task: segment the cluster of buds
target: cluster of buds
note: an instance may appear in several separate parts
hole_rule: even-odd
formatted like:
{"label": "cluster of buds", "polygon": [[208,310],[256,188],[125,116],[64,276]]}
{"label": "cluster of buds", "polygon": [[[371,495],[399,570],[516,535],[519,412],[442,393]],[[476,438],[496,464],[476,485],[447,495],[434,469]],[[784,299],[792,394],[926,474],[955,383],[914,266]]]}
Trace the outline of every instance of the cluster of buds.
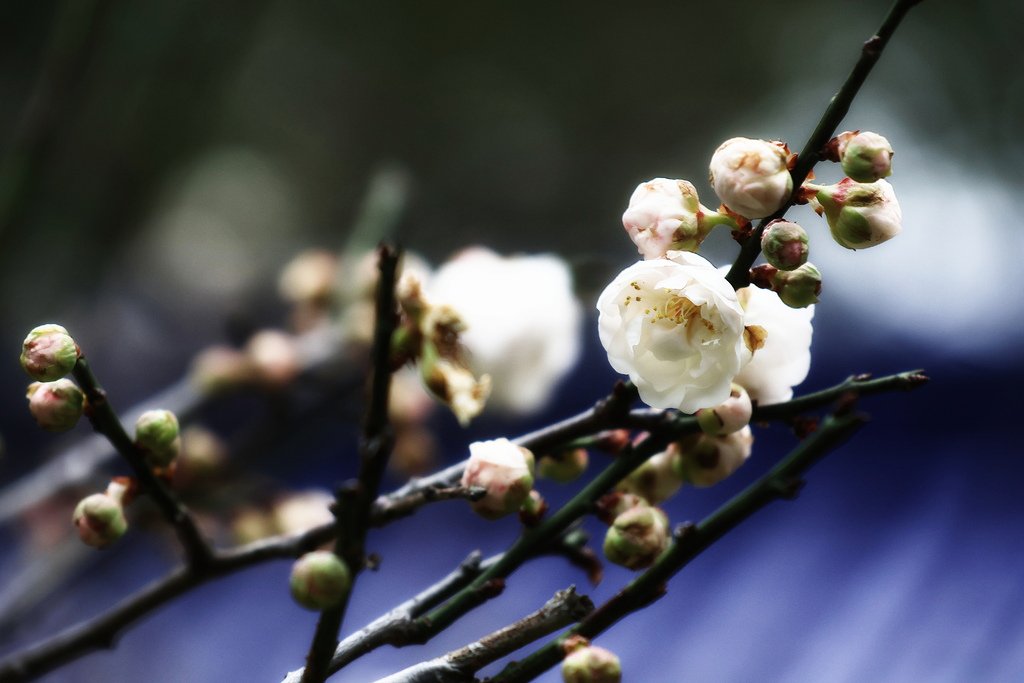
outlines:
{"label": "cluster of buds", "polygon": [[181,441],[178,421],[175,415],[167,410],[148,410],[137,418],[135,429],[135,445],[144,455],[149,465],[155,468],[166,468],[174,461],[181,449]]}
{"label": "cluster of buds", "polygon": [[529,450],[514,444],[507,439],[501,439],[473,443],[469,445],[470,455],[460,483],[465,487],[482,487],[486,492],[483,497],[471,503],[473,510],[486,519],[496,519],[519,510],[527,500],[534,483],[534,456]]}
{"label": "cluster of buds", "polygon": [[566,655],[563,661],[561,670],[564,683],[620,683],[622,676],[619,658],[613,653],[606,649],[592,645],[584,638],[577,636],[573,636],[567,640],[563,646]]}
{"label": "cluster of buds", "polygon": [[431,304],[425,297],[418,281],[413,278],[402,278],[398,290],[399,300],[405,315],[403,325],[396,332],[392,345],[396,364],[400,365],[412,359],[416,360],[424,384],[434,396],[449,406],[460,423],[465,425],[482,411],[490,391],[490,377],[486,375],[476,379],[465,360],[465,351],[460,341],[460,335],[465,329],[464,323],[456,311],[448,306]]}
{"label": "cluster of buds", "polygon": [[90,495],[80,501],[73,512],[72,521],[82,541],[91,547],[104,548],[123,536],[127,529],[127,523],[124,512],[124,506],[129,500],[132,492],[130,483],[123,479],[115,479],[108,486],[105,492]]}
{"label": "cluster of buds", "polygon": [[669,250],[696,251],[712,229],[723,224],[733,229],[738,228],[736,221],[727,214],[715,212],[701,204],[694,186],[689,181],[661,178],[656,178],[640,184],[630,198],[628,207],[622,217],[623,226],[644,259],[662,258]]}
{"label": "cluster of buds", "polygon": [[781,270],[769,265],[761,265],[751,270],[751,284],[764,289],[770,289],[776,292],[783,303],[792,308],[805,308],[818,302],[822,284],[822,278],[819,270],[813,264],[808,262],[793,270]]}
{"label": "cluster of buds", "polygon": [[293,599],[300,605],[310,610],[321,611],[338,605],[345,597],[351,588],[352,578],[350,568],[334,553],[323,549],[302,555],[293,565],[290,576],[290,589]]}

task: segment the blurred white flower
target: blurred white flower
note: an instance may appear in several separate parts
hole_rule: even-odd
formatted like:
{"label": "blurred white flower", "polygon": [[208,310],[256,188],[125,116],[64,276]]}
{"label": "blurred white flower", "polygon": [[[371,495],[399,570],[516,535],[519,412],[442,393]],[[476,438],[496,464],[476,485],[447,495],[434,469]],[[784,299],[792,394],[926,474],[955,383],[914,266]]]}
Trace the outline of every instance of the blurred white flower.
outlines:
{"label": "blurred white flower", "polygon": [[812,332],[813,305],[802,308],[792,308],[783,303],[775,292],[751,286],[739,290],[737,294],[744,311],[746,325],[760,325],[767,334],[764,345],[753,356],[752,360],[742,368],[735,378],[736,383],[745,388],[752,399],[763,406],[788,400],[794,395],[792,388],[806,378],[810,365],[810,348]]}
{"label": "blurred white flower", "polygon": [[549,398],[556,384],[576,363],[580,350],[581,307],[573,294],[570,270],[560,258],[549,255],[503,257],[485,248],[476,247],[460,252],[437,271],[427,287],[431,299],[454,309],[465,324],[461,339],[469,353],[469,362],[475,373],[489,375],[492,381],[488,406],[517,413],[532,412],[542,407]]}
{"label": "blurred white flower", "polygon": [[750,355],[745,345],[743,311],[731,286],[714,266],[701,256],[687,252],[669,252],[667,258],[642,261],[627,268],[608,285],[598,300],[600,338],[614,370],[628,375],[635,384],[643,401],[655,408],[677,408],[690,414],[702,408],[717,406],[728,398],[733,379]]}
{"label": "blurred white flower", "polygon": [[749,219],[761,218],[771,215],[786,203],[792,194],[793,184],[787,165],[788,151],[783,143],[737,137],[723,142],[713,154],[709,167],[710,181],[721,201],[733,211]]}

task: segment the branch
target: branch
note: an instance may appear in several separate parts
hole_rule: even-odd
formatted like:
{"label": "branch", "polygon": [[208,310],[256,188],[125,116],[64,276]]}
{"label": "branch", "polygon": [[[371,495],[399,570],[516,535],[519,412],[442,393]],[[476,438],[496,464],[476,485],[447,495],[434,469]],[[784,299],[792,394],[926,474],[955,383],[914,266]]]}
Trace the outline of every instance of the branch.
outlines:
{"label": "branch", "polygon": [[847,113],[851,104],[898,26],[910,9],[923,0],[896,0],[877,33],[863,44],[860,57],[840,89],[833,97],[813,132],[798,155],[797,162],[791,173],[793,180],[793,194],[788,202],[772,215],[761,220],[757,227],[743,243],[740,252],[725,278],[737,289],[750,285],[749,271],[760,252],[760,242],[765,226],[773,220],[781,218],[794,203],[802,185],[817,162],[823,158],[823,149]]}
{"label": "branch", "polygon": [[81,355],[72,372],[87,399],[87,416],[95,430],[106,437],[132,468],[143,491],[153,500],[168,523],[173,526],[184,549],[189,567],[200,567],[212,561],[212,551],[201,535],[192,517],[186,508],[149,466],[145,457],[125,431],[117,415],[107,399],[106,394],[95,377],[84,355]]}
{"label": "branch", "polygon": [[[395,289],[400,252],[383,244],[379,249],[379,271],[375,307],[375,327],[371,356],[372,370],[369,403],[360,444],[360,468],[357,483],[338,495],[338,520],[335,553],[351,570],[353,586],[365,563],[365,541],[374,504],[379,491],[394,440],[388,424],[388,409],[391,375],[391,340],[397,324]],[[329,664],[338,642],[338,634],[347,606],[349,591],[338,605],[322,612],[309,650],[306,669],[302,677],[303,683],[322,683],[327,677]]]}
{"label": "branch", "polygon": [[594,607],[589,598],[576,593],[574,586],[557,593],[539,610],[475,642],[441,657],[416,665],[377,681],[377,683],[433,683],[443,681],[472,683],[478,670],[528,644],[591,613]]}
{"label": "branch", "polygon": [[818,431],[804,441],[765,475],[697,525],[683,525],[675,532],[675,542],[647,571],[627,585],[623,590],[584,619],[579,625],[521,661],[510,664],[489,683],[520,683],[531,680],[558,663],[564,656],[563,644],[567,638],[577,635],[592,639],[622,618],[650,604],[666,593],[666,582],[703,551],[750,516],[774,500],[794,498],[802,484],[802,476],[825,455],[839,447],[866,423],[866,416],[850,412],[828,417]]}

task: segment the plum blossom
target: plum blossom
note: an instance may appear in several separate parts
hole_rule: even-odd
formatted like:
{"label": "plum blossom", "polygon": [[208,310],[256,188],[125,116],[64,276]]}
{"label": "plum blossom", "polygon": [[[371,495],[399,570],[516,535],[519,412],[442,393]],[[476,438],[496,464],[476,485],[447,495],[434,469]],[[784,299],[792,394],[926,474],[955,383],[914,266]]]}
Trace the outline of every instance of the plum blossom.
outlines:
{"label": "plum blossom", "polygon": [[467,360],[476,374],[491,376],[489,406],[517,414],[529,413],[541,408],[548,400],[557,383],[576,364],[580,351],[581,308],[572,291],[571,275],[565,262],[553,255],[503,257],[485,248],[477,247],[462,251],[438,270],[427,287],[430,298],[453,309],[465,324],[459,338],[469,352]]}
{"label": "plum blossom", "polygon": [[751,355],[746,343],[743,313],[735,292],[719,271],[701,256],[687,252],[669,252],[666,258],[638,262],[622,271],[602,293],[597,303],[599,335],[613,369],[630,377],[644,402],[655,408],[677,408],[688,413],[721,404],[729,397],[732,380]]}
{"label": "plum blossom", "polygon": [[813,305],[802,308],[792,308],[783,303],[775,292],[752,286],[737,291],[747,325],[758,325],[766,331],[765,345],[754,354],[752,360],[741,369],[734,381],[747,390],[751,398],[762,406],[789,400],[793,394],[792,388],[806,378],[810,365],[810,347],[812,332]]}
{"label": "plum blossom", "polygon": [[644,259],[661,258],[670,250],[696,251],[704,239],[716,225],[725,224],[735,228],[736,224],[732,219],[701,205],[695,188],[689,181],[662,178],[656,178],[640,184],[630,198],[628,207],[622,217],[623,226]]}
{"label": "plum blossom", "polygon": [[524,502],[533,486],[533,454],[527,449],[517,446],[507,439],[502,438],[494,440],[470,443],[470,455],[461,480],[462,487],[483,487],[487,495],[472,504],[474,511],[487,519],[495,519],[516,511]]}
{"label": "plum blossom", "polygon": [[818,191],[811,205],[820,214],[824,214],[834,239],[841,245],[849,249],[859,249],[871,247],[886,241],[900,233],[902,226],[902,212],[892,187],[886,180],[869,183],[860,183],[847,178],[834,185],[828,186],[807,186]]}

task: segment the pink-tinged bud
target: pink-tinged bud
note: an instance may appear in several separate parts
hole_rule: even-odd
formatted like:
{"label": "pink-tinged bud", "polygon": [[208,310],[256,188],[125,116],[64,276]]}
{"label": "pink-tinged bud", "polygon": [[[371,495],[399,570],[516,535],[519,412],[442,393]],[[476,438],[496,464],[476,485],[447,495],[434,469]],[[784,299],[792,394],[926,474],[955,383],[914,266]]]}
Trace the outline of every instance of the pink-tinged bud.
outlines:
{"label": "pink-tinged bud", "polygon": [[856,182],[871,183],[890,176],[892,171],[892,158],[894,153],[891,145],[885,137],[873,132],[848,131],[836,136],[836,148],[844,173]]}
{"label": "pink-tinged bud", "polygon": [[631,493],[640,497],[650,504],[656,504],[666,500],[675,495],[684,483],[675,471],[673,460],[678,456],[673,444],[668,449],[651,457],[618,484],[616,490],[625,493]]}
{"label": "pink-tinged bud", "polygon": [[715,152],[710,162],[709,179],[716,193],[725,205],[734,212],[749,219],[761,218],[771,215],[787,203],[792,193],[793,183],[788,167],[789,155],[788,149],[783,143],[737,137],[722,143]]}
{"label": "pink-tinged bud", "polygon": [[486,496],[470,504],[476,513],[488,519],[496,519],[518,510],[525,501],[533,485],[533,475],[531,471],[532,453],[526,449],[515,445],[506,438],[473,443],[469,445],[470,455],[461,482],[464,487],[481,487],[487,490]]}
{"label": "pink-tinged bud", "polygon": [[728,434],[738,431],[749,424],[752,413],[752,402],[746,390],[740,385],[733,383],[730,396],[724,403],[714,408],[704,409],[699,410],[696,415],[700,428],[707,434],[714,436]]}
{"label": "pink-tinged bud", "polygon": [[173,461],[180,451],[181,445],[178,420],[172,412],[165,410],[149,410],[140,415],[136,422],[135,429],[135,444],[145,455],[150,466],[163,468],[168,466]]}
{"label": "pink-tinged bud", "polygon": [[538,477],[549,479],[561,483],[567,483],[576,479],[585,472],[588,464],[588,454],[585,448],[576,448],[553,455],[544,455],[539,458],[538,466]]}
{"label": "pink-tinged bud", "polygon": [[642,505],[628,509],[616,517],[606,535],[603,547],[605,556],[611,562],[632,569],[641,569],[649,566],[667,549],[669,541],[668,519],[664,512],[652,506]]}
{"label": "pink-tinged bud", "polygon": [[123,536],[127,529],[127,524],[121,502],[114,497],[105,493],[98,493],[89,496],[80,501],[73,512],[73,522],[82,541],[91,547],[102,548]]}
{"label": "pink-tinged bud", "polygon": [[834,239],[841,245],[850,249],[861,249],[871,247],[891,239],[901,231],[902,216],[901,209],[891,185],[885,180],[869,183],[860,183],[848,178],[832,186],[812,186],[817,192],[813,205],[816,211],[825,216]]}
{"label": "pink-tinged bud", "polygon": [[57,432],[67,431],[75,426],[83,411],[85,399],[83,392],[69,379],[64,378],[51,382],[34,382],[29,385],[26,396],[29,401],[29,409],[39,426],[48,431]]}
{"label": "pink-tinged bud", "polygon": [[772,282],[772,289],[776,292],[783,303],[792,308],[805,308],[818,302],[822,284],[822,277],[819,271],[813,264],[808,262],[796,269],[791,271],[780,270],[775,273]]}
{"label": "pink-tinged bud", "polygon": [[670,250],[696,251],[702,242],[714,227],[725,224],[732,229],[737,229],[737,223],[727,215],[720,214],[700,204],[696,189],[689,181],[661,178],[656,178],[639,185],[630,198],[629,205],[622,218],[623,224],[629,236],[645,259],[661,258]]}
{"label": "pink-tinged bud", "polygon": [[63,377],[73,369],[79,357],[79,349],[64,327],[54,324],[46,324],[33,328],[24,341],[20,359],[22,367],[33,379],[43,382],[54,381]]}
{"label": "pink-tinged bud", "polygon": [[290,588],[293,599],[300,605],[310,610],[321,611],[338,605],[350,590],[352,579],[350,570],[345,563],[332,552],[322,550],[308,553],[299,558],[293,565],[290,578]]}
{"label": "pink-tinged bud", "polygon": [[808,236],[805,230],[796,223],[780,219],[770,222],[762,234],[761,245],[762,251],[768,263],[781,270],[792,270],[804,264],[807,260],[809,252],[808,243]]}
{"label": "pink-tinged bud", "polygon": [[721,436],[711,436],[704,434],[686,439],[679,444],[680,456],[675,462],[678,474],[688,482],[697,487],[707,487],[719,482],[729,476],[745,462],[752,450],[753,436],[749,426],[736,432]]}
{"label": "pink-tinged bud", "polygon": [[563,661],[562,668],[563,683],[621,683],[621,667],[618,657],[610,651],[597,646],[587,645],[574,650],[567,655]]}

